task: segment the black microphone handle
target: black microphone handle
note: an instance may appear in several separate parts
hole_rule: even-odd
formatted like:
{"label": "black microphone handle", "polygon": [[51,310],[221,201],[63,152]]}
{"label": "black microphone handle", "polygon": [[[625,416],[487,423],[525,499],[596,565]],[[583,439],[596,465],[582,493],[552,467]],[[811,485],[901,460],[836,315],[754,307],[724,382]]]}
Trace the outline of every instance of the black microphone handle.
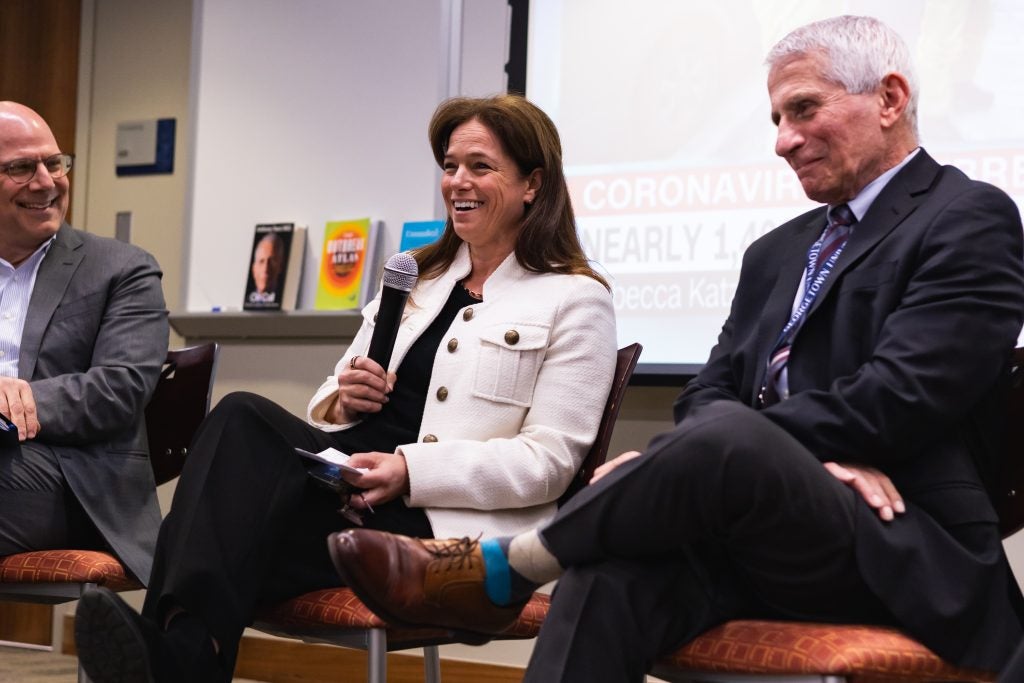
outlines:
{"label": "black microphone handle", "polygon": [[376,316],[376,322],[367,353],[367,357],[377,362],[387,372],[405,305],[409,292],[393,287],[383,286],[379,307]]}

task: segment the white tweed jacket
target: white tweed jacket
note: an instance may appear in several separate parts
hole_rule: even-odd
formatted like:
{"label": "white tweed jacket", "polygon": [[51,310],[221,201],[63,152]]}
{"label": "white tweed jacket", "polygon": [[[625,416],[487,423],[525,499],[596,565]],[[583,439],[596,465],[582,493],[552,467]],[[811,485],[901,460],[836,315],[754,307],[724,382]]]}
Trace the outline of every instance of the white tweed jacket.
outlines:
{"label": "white tweed jacket", "polygon": [[[583,275],[538,274],[527,272],[511,254],[486,282],[483,301],[463,309],[449,329],[436,354],[418,442],[400,446],[398,452],[406,458],[410,487],[407,504],[425,509],[436,537],[512,535],[542,524],[555,514],[557,497],[566,489],[595,437],[614,371],[617,344],[611,295],[598,281]],[[390,370],[397,368],[408,349],[440,311],[454,286],[471,271],[467,246],[463,245],[449,270],[437,279],[419,281],[411,294],[398,334]],[[310,401],[306,419],[327,432],[351,427],[326,422],[324,416],[337,391],[337,375],[353,355],[367,353],[380,296],[363,309],[364,322],[346,353]]]}

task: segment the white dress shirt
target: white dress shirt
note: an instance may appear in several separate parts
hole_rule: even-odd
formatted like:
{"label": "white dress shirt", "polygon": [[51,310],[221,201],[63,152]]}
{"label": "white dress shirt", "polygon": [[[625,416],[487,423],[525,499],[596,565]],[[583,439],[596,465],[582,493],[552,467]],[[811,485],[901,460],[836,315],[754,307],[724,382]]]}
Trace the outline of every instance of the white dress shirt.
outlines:
{"label": "white dress shirt", "polygon": [[39,267],[54,238],[50,238],[39,247],[31,256],[16,267],[0,257],[0,376],[17,377],[20,352],[21,339],[29,305]]}

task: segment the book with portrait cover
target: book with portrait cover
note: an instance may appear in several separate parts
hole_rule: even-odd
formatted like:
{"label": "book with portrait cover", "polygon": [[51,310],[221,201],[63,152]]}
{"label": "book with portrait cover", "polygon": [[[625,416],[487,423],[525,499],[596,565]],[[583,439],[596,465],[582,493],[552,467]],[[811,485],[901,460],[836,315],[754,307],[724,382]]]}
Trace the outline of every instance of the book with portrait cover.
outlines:
{"label": "book with portrait cover", "polygon": [[326,224],[320,259],[318,282],[314,306],[318,310],[338,310],[359,309],[374,296],[376,286],[377,244],[381,230],[380,222],[365,218],[347,220],[331,221]]}
{"label": "book with portrait cover", "polygon": [[263,223],[255,226],[251,255],[243,304],[243,310],[294,310],[301,278],[306,238],[306,228],[292,223]]}

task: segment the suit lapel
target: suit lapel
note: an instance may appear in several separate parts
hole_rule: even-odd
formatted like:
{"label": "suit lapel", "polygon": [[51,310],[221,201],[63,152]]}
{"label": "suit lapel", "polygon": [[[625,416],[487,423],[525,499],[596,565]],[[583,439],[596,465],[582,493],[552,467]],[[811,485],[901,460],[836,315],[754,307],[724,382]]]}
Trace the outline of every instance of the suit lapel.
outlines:
{"label": "suit lapel", "polygon": [[879,242],[909,216],[925,199],[928,188],[932,186],[941,167],[922,149],[909,163],[894,176],[871,205],[862,220],[858,221],[831,274],[822,286],[822,289],[807,314],[812,315],[825,299],[842,274],[853,266]]}
{"label": "suit lapel", "polygon": [[[826,298],[842,273],[851,268],[880,241],[901,223],[923,202],[941,167],[922,149],[905,167],[892,178],[872,204],[867,213],[857,224],[835,267],[806,315],[811,316]],[[779,276],[767,301],[758,327],[758,365],[755,376],[755,383],[759,388],[763,383],[768,361],[780,333],[790,316],[798,284],[807,263],[807,253],[825,226],[825,207],[813,213],[803,227],[798,229],[779,261]]]}
{"label": "suit lapel", "polygon": [[19,377],[26,380],[32,380],[44,333],[56,308],[62,299],[73,275],[84,256],[81,237],[65,223],[60,229],[54,241],[40,264],[30,301],[23,331],[19,355]]}

